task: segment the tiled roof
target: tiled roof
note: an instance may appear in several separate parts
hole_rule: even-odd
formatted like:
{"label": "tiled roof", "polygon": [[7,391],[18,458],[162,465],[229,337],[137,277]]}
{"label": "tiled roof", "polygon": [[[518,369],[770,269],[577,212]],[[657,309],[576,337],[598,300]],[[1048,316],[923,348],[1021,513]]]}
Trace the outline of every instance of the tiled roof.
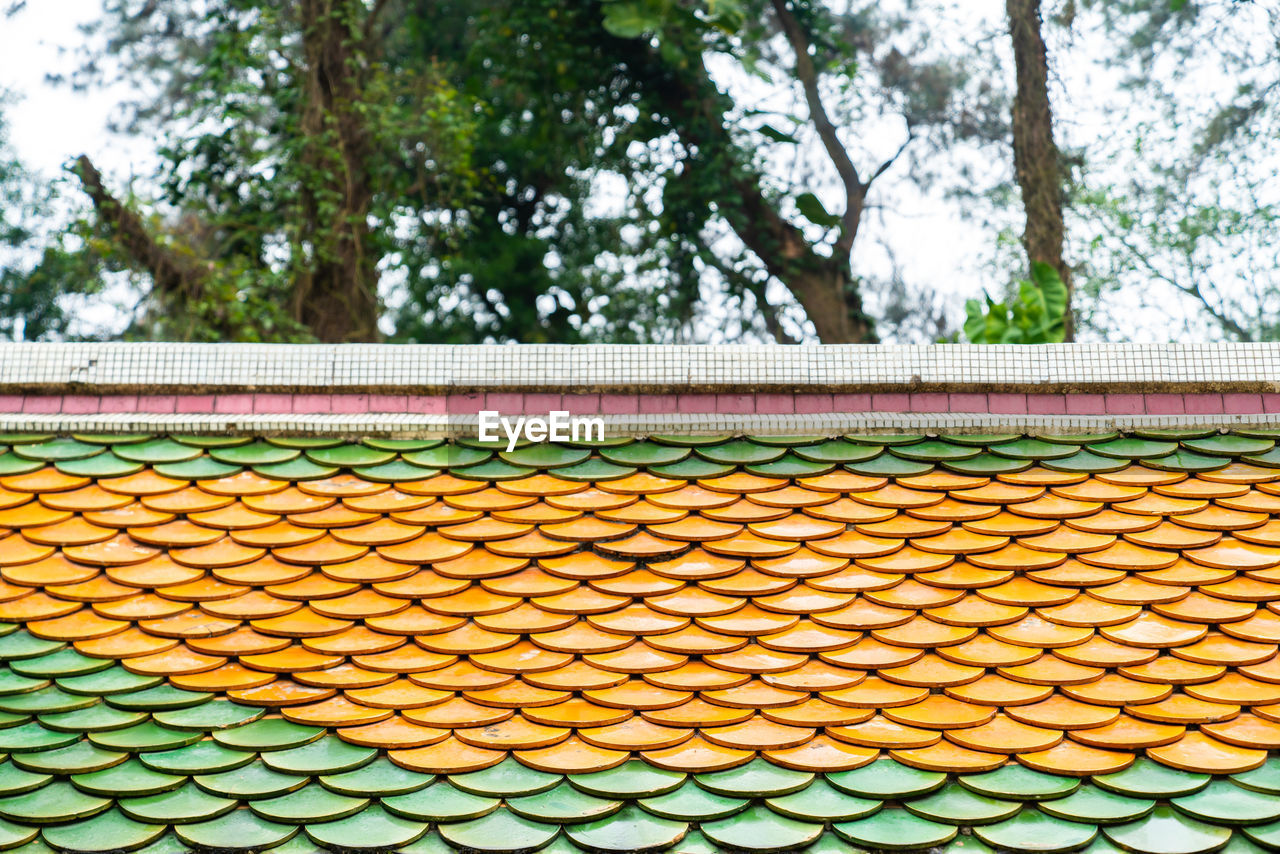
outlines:
{"label": "tiled roof", "polygon": [[1153,854],[1280,847],[1280,561],[1280,431],[1196,431],[1062,436],[669,436],[499,450],[468,441],[145,435],[0,435],[0,723],[0,846],[22,852],[215,849],[457,851],[836,851],[882,849],[1143,851]]}

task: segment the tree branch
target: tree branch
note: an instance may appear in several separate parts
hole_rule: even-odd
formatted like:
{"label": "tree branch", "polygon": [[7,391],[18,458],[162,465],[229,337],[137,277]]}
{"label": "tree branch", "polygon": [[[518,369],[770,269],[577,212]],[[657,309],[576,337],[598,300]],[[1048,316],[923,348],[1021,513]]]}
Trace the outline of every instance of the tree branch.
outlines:
{"label": "tree branch", "polygon": [[362,28],[361,41],[363,47],[366,52],[372,53],[370,41],[373,39],[374,29],[379,18],[383,13],[389,4],[391,0],[376,0],[374,7],[370,10]]}
{"label": "tree branch", "polygon": [[836,243],[836,248],[842,255],[849,252],[856,233],[868,184],[861,181],[857,169],[840,139],[821,98],[818,73],[810,53],[811,44],[807,33],[788,7],[788,0],[770,0],[782,29],[795,54],[795,73],[802,86],[810,115],[810,119],[829,158],[836,170],[845,190],[845,210],[842,216],[840,236]]}
{"label": "tree branch", "polygon": [[104,185],[101,174],[86,154],[77,158],[75,170],[103,225],[113,233],[133,264],[151,275],[154,289],[165,295],[179,294],[188,299],[198,296],[206,288],[209,270],[197,260],[157,241],[137,214],[116,199]]}
{"label": "tree branch", "polygon": [[1122,236],[1116,236],[1117,241],[1131,253],[1141,266],[1157,279],[1164,282],[1179,292],[1196,300],[1210,316],[1228,333],[1235,336],[1239,342],[1253,342],[1258,338],[1238,322],[1214,306],[1198,284],[1183,284],[1157,267],[1146,253],[1140,251]]}
{"label": "tree branch", "polygon": [[909,130],[907,137],[894,154],[881,163],[871,176],[866,183],[868,187],[872,183],[894,165],[914,139],[914,133]]}
{"label": "tree branch", "polygon": [[707,247],[699,256],[728,281],[737,283],[740,289],[751,294],[763,319],[767,333],[779,344],[800,344],[801,340],[790,335],[782,326],[778,307],[768,302],[766,295],[767,281],[759,281],[727,264]]}

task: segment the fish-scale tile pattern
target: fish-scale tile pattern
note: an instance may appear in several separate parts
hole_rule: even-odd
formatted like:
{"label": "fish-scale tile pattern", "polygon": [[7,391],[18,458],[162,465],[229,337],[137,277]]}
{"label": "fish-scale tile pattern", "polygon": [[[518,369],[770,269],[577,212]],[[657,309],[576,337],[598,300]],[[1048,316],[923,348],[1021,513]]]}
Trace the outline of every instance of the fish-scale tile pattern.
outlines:
{"label": "fish-scale tile pattern", "polygon": [[495,449],[476,442],[152,435],[0,436],[0,691],[0,846],[35,851],[199,847],[443,850],[769,850],[933,847],[1190,851],[1280,846],[1269,804],[1280,785],[1271,754],[1280,743],[1280,464],[1273,433],[1149,432],[1140,435],[1022,436],[674,437]]}

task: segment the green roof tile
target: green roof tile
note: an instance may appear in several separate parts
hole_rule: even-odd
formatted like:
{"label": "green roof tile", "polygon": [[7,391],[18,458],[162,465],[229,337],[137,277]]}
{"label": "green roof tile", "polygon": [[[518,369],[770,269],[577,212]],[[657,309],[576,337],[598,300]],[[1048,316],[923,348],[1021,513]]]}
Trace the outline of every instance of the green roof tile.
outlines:
{"label": "green roof tile", "polygon": [[120,708],[158,711],[185,708],[207,702],[213,699],[214,694],[182,690],[165,683],[151,688],[107,697],[105,701]]}
{"label": "green roof tile", "polygon": [[510,451],[500,451],[498,457],[513,465],[544,469],[557,469],[582,463],[592,455],[590,449],[572,448],[550,442],[543,442]]}
{"label": "green roof tile", "polygon": [[891,447],[889,452],[896,456],[911,460],[933,462],[962,460],[977,456],[982,451],[978,448],[965,445],[954,444],[942,440],[926,440],[926,441],[898,447]]}
{"label": "green roof tile", "polygon": [[381,756],[353,770],[339,773],[322,775],[317,778],[322,785],[338,793],[355,796],[380,796],[384,798],[416,791],[429,785],[436,779],[433,775],[418,773],[400,767]]}
{"label": "green roof tile", "polygon": [[819,444],[797,447],[792,449],[792,453],[801,458],[820,462],[849,463],[867,460],[879,455],[881,451],[880,446],[870,445],[860,445],[842,440],[831,440]]}
{"label": "green roof tile", "polygon": [[1129,768],[1117,773],[1093,777],[1094,784],[1116,793],[1137,797],[1171,798],[1188,795],[1205,787],[1210,782],[1210,775],[1185,772],[1155,762],[1145,757],[1140,757]]}
{"label": "green roof tile", "polygon": [[1176,809],[1193,818],[1217,824],[1262,824],[1280,819],[1280,799],[1270,794],[1249,790],[1226,780],[1216,779],[1203,789],[1190,795],[1174,799],[1170,802]]}
{"label": "green roof tile", "polygon": [[816,776],[812,773],[797,771],[771,764],[762,759],[756,759],[744,765],[725,771],[696,775],[694,778],[698,785],[717,794],[739,797],[774,797],[789,794],[805,788],[811,784]]}
{"label": "green roof tile", "polygon": [[677,820],[698,821],[714,820],[736,814],[751,805],[750,799],[715,794],[691,782],[686,782],[676,789],[660,795],[639,800],[638,804],[644,809],[658,816]]}
{"label": "green roof tile", "polygon": [[40,461],[26,459],[18,456],[11,451],[0,453],[0,476],[7,476],[24,474],[36,471],[43,467],[44,463]]}
{"label": "green roof tile", "polygon": [[933,465],[929,463],[912,461],[901,458],[887,452],[883,452],[877,457],[845,464],[845,468],[855,473],[872,476],[906,477],[920,475],[927,473],[933,469]]}
{"label": "green roof tile", "polygon": [[136,759],[132,759],[103,770],[74,776],[70,778],[76,787],[88,793],[111,797],[145,796],[171,790],[181,786],[187,778],[183,776],[168,774],[149,769]]}
{"label": "green roof tile", "polygon": [[133,798],[124,798],[119,801],[119,809],[129,817],[146,822],[170,824],[183,824],[209,820],[236,808],[238,802],[234,799],[215,796],[204,791],[191,782],[182,787],[157,794]]}
{"label": "green roof tile", "polygon": [[856,844],[887,850],[927,849],[950,841],[958,832],[956,827],[927,820],[899,808],[888,808],[879,811],[869,817],[849,822],[836,823],[831,826],[840,836]]}
{"label": "green roof tile", "polygon": [[81,442],[71,438],[53,438],[45,441],[21,444],[16,444],[12,451],[18,456],[27,459],[49,462],[87,458],[102,453],[104,449],[98,445]]}
{"label": "green roof tile", "polygon": [[779,814],[763,806],[752,806],[743,812],[722,820],[701,824],[700,829],[706,837],[727,847],[740,850],[768,852],[786,851],[801,848],[815,841],[824,831],[823,824],[796,820]]}
{"label": "green roof tile", "polygon": [[371,850],[382,851],[412,842],[427,832],[429,825],[394,815],[375,805],[350,818],[306,826],[306,832],[312,839],[328,848],[343,850]]}
{"label": "green roof tile", "polygon": [[120,729],[136,725],[147,719],[148,715],[142,712],[133,712],[113,708],[104,704],[99,704],[82,709],[55,714],[41,715],[38,719],[41,725],[51,729],[67,732],[100,732]]}
{"label": "green roof tile", "polygon": [[508,757],[501,762],[485,769],[467,773],[451,775],[448,781],[455,787],[463,791],[478,795],[502,797],[516,797],[549,790],[558,785],[563,778],[559,775],[538,771],[521,764],[513,758]]}
{"label": "green roof tile", "polygon": [[1125,849],[1153,854],[1199,854],[1216,850],[1230,840],[1232,829],[1208,824],[1186,817],[1169,806],[1158,806],[1147,816],[1133,822],[1103,828],[1103,833],[1111,840]]}
{"label": "green roof tile", "polygon": [[295,826],[277,823],[262,818],[242,806],[212,820],[175,826],[174,833],[186,843],[204,848],[217,849],[226,845],[227,840],[235,840],[244,848],[257,850],[273,848],[291,838],[299,829]]}
{"label": "green roof tile", "polygon": [[1232,780],[1243,787],[1259,791],[1280,794],[1280,760],[1270,759],[1257,769],[1230,776]]}
{"label": "green roof tile", "polygon": [[718,464],[696,457],[691,457],[678,463],[667,465],[654,466],[649,469],[651,473],[666,477],[689,480],[694,479],[705,479],[726,476],[735,470],[734,464]]}
{"label": "green roof tile", "polygon": [[259,719],[266,713],[266,709],[241,705],[225,700],[214,700],[209,702],[183,708],[155,712],[154,719],[157,723],[170,728],[182,730],[196,730],[205,732],[242,726]]}
{"label": "green roof tile", "polygon": [[119,811],[112,809],[86,820],[59,826],[46,827],[42,832],[43,837],[51,846],[71,852],[134,851],[158,839],[166,830],[166,826],[143,823],[129,818]]}
{"label": "green roof tile", "polygon": [[303,745],[322,737],[326,731],[321,728],[301,725],[278,718],[264,718],[246,725],[228,730],[213,733],[214,740],[223,745],[243,750],[258,751],[270,751],[283,750]]}
{"label": "green roof tile", "polygon": [[392,483],[424,479],[433,476],[439,470],[427,468],[413,464],[401,459],[397,459],[389,462],[373,466],[357,467],[351,470],[356,475],[370,481],[382,483]]}
{"label": "green roof tile", "polygon": [[326,822],[352,815],[364,809],[370,802],[368,798],[340,795],[316,783],[310,784],[280,796],[249,801],[249,807],[260,816],[272,821],[293,824],[305,824],[311,822]]}
{"label": "green roof tile", "polygon": [[174,463],[193,459],[201,455],[200,449],[165,438],[159,438],[146,441],[113,445],[112,449],[117,456],[130,461],[153,464],[160,463]]}
{"label": "green roof tile", "polygon": [[0,816],[10,819],[37,824],[61,823],[69,820],[86,818],[99,813],[111,807],[113,799],[82,791],[70,783],[58,781],[29,792],[0,798]]}
{"label": "green roof tile", "polygon": [[330,477],[341,471],[340,467],[317,464],[311,460],[304,457],[299,457],[283,462],[267,464],[259,464],[251,467],[256,474],[272,479],[295,481],[315,480]]}
{"label": "green roof tile", "polygon": [[993,824],[973,828],[974,835],[996,848],[1020,851],[1048,852],[1067,851],[1080,848],[1092,841],[1098,833],[1098,828],[1086,824],[1064,821],[1042,812],[1033,807],[1025,807],[1012,818]]}
{"label": "green roof tile", "polygon": [[618,447],[602,449],[600,454],[604,459],[617,464],[631,466],[646,466],[669,465],[685,459],[690,456],[690,449],[665,445],[648,441],[639,441]]}
{"label": "green roof tile", "polygon": [[688,823],[658,817],[630,804],[613,815],[581,824],[566,825],[564,832],[569,839],[589,851],[615,851],[623,849],[630,851],[651,851],[664,849],[679,842],[685,835],[688,829]]}
{"label": "green roof tile", "polygon": [[963,786],[979,794],[990,797],[1023,800],[1039,800],[1065,797],[1076,791],[1080,784],[1078,779],[1039,772],[1018,764],[1010,764],[991,772],[959,776],[958,782]]}
{"label": "green roof tile", "polygon": [[814,822],[849,821],[870,815],[882,807],[882,801],[854,797],[843,791],[832,786],[823,779],[818,779],[808,787],[792,794],[768,799],[764,803],[777,813],[796,819]]}
{"label": "green roof tile", "polygon": [[[357,444],[345,443],[323,448],[313,448],[305,451],[306,457],[312,462],[322,466],[351,467],[380,465],[395,459],[397,455],[396,451],[382,450]],[[262,462],[281,462],[284,460],[265,460]]]}
{"label": "green roof tile", "polygon": [[146,467],[144,463],[126,460],[113,453],[107,452],[86,458],[55,462],[55,467],[62,473],[79,477],[104,478],[125,476],[142,471]]}
{"label": "green roof tile", "polygon": [[34,722],[0,730],[0,751],[15,753],[36,752],[70,745],[79,741],[81,737],[79,733],[54,730]]}
{"label": "green roof tile", "polygon": [[594,773],[574,775],[569,778],[573,786],[587,793],[606,798],[652,798],[679,789],[688,777],[684,773],[657,768],[641,760],[633,759],[611,769]]}
{"label": "green roof tile", "polygon": [[1148,813],[1156,806],[1154,800],[1120,794],[1089,784],[1084,784],[1072,794],[1064,798],[1042,802],[1039,807],[1045,813],[1069,820],[1100,825],[1130,822]]}
{"label": "green roof tile", "polygon": [[715,463],[726,463],[738,465],[767,463],[780,458],[787,452],[787,448],[762,445],[743,439],[739,439],[712,446],[696,448],[696,454]]}
{"label": "green roof tile", "polygon": [[309,783],[309,777],[301,775],[280,773],[257,761],[251,761],[239,767],[214,773],[193,776],[193,783],[212,794],[245,800],[278,797],[301,788]]}
{"label": "green roof tile", "polygon": [[951,783],[934,793],[904,802],[905,808],[916,815],[935,821],[940,821],[958,825],[980,825],[999,821],[1012,817],[1022,806],[1021,802],[993,798],[978,794],[956,783]]}
{"label": "green roof tile", "polygon": [[203,737],[201,732],[172,729],[158,725],[154,721],[149,720],[126,728],[90,733],[89,737],[92,742],[107,749],[135,752],[164,751],[194,743]]}
{"label": "green roof tile", "polygon": [[440,824],[437,829],[441,836],[456,847],[483,852],[497,852],[517,850],[535,850],[549,843],[560,831],[560,826],[531,821],[499,808],[479,818],[461,822]]}
{"label": "green roof tile", "polygon": [[415,790],[409,793],[382,798],[383,805],[395,814],[414,819],[426,821],[457,822],[480,818],[499,808],[501,801],[497,798],[479,795],[463,791],[445,782],[437,782],[428,787]]}
{"label": "green roof tile", "polygon": [[534,794],[506,800],[505,806],[518,815],[533,820],[558,824],[583,822],[611,816],[623,807],[622,800],[611,800],[590,795],[572,786],[566,781],[554,788]]}
{"label": "green roof tile", "polygon": [[119,666],[111,668],[83,675],[58,678],[56,682],[59,688],[70,693],[101,696],[133,692],[156,686],[165,682],[162,676],[149,676],[132,673]]}
{"label": "green roof tile", "polygon": [[270,768],[282,772],[307,775],[336,774],[354,770],[372,761],[379,754],[376,749],[354,745],[336,738],[321,738],[301,746],[283,750],[264,752],[261,760]]}
{"label": "green roof tile", "polygon": [[33,790],[45,785],[53,779],[53,775],[42,773],[33,773],[19,768],[11,762],[6,761],[0,764],[0,795],[12,795]]}
{"label": "green roof tile", "polygon": [[212,741],[200,741],[184,747],[158,752],[148,752],[140,755],[138,760],[148,767],[162,772],[180,774],[215,774],[244,766],[254,760],[254,754],[232,749]]}
{"label": "green roof tile", "polygon": [[939,772],[922,770],[899,763],[891,759],[881,759],[853,770],[826,774],[826,780],[833,785],[851,794],[872,799],[894,800],[921,796],[938,789],[946,783],[947,775]]}
{"label": "green roof tile", "polygon": [[593,458],[586,461],[554,470],[555,477],[562,479],[581,482],[604,481],[621,479],[636,473],[637,469],[633,467],[617,465],[599,458]]}

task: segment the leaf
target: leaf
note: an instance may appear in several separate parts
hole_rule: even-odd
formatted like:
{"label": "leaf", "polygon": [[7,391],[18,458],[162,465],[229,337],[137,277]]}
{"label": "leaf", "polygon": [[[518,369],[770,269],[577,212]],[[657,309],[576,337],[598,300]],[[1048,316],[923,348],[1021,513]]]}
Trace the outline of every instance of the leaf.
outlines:
{"label": "leaf", "polygon": [[1064,317],[1067,309],[1068,295],[1067,287],[1053,267],[1044,262],[1035,262],[1032,266],[1032,278],[1043,295],[1048,317]]}
{"label": "leaf", "polygon": [[965,303],[966,319],[963,328],[965,336],[971,343],[982,344],[1004,343],[1010,329],[1008,307],[1002,303],[996,303],[986,295],[985,304],[976,299],[970,299]]}
{"label": "leaf", "polygon": [[963,334],[972,343],[985,343],[984,336],[986,325],[986,318],[984,314],[982,305],[978,299],[968,299],[965,304],[966,319],[963,324]]}
{"label": "leaf", "polygon": [[796,206],[802,216],[817,225],[829,228],[839,224],[841,217],[828,213],[818,198],[812,192],[806,192],[796,198]]}
{"label": "leaf", "polygon": [[714,24],[723,30],[731,32],[737,30],[746,21],[746,12],[737,0],[708,0],[708,21]]}
{"label": "leaf", "polygon": [[609,0],[604,7],[603,27],[611,34],[620,38],[636,38],[659,29],[663,22],[661,5],[643,0]]}
{"label": "leaf", "polygon": [[1019,325],[1025,329],[1040,325],[1049,315],[1046,309],[1046,300],[1042,291],[1037,285],[1030,281],[1022,281],[1019,286],[1018,300],[1014,307],[1015,318],[1019,321]]}
{"label": "leaf", "polygon": [[799,144],[799,140],[794,136],[779,130],[770,125],[766,124],[761,126],[757,130],[766,137],[777,142],[782,142],[792,144]]}

